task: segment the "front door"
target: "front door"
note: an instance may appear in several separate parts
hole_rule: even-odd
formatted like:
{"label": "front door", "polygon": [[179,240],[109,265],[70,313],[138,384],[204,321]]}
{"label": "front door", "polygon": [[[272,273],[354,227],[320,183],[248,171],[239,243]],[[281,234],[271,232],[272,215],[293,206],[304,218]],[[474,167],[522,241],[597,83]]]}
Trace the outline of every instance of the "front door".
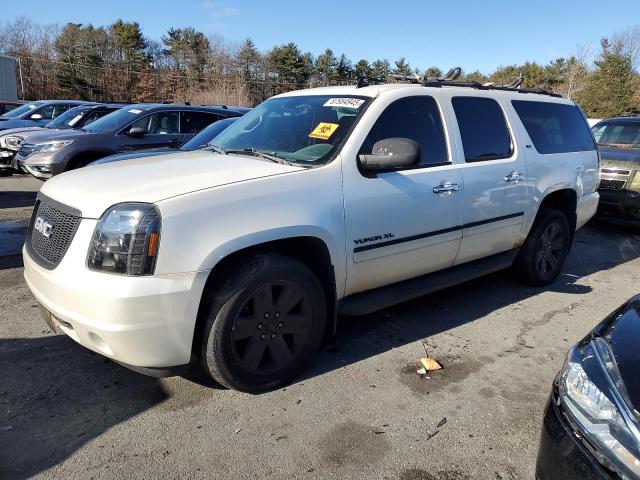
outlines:
{"label": "front door", "polygon": [[412,139],[420,145],[420,164],[403,169],[372,174],[358,171],[349,172],[344,184],[347,261],[347,295],[403,280],[448,267],[453,263],[461,239],[461,194],[462,178],[460,166],[453,164],[439,106],[433,97],[426,95],[417,95],[393,100],[381,114],[363,143],[360,153],[371,153],[373,145],[379,140],[398,137]]}
{"label": "front door", "polygon": [[122,150],[126,151],[164,147],[179,147],[182,143],[182,136],[180,132],[180,115],[178,111],[163,111],[147,115],[137,120],[128,127],[127,130],[136,127],[144,129],[147,133],[137,136],[121,135],[122,145]]}
{"label": "front door", "polygon": [[463,170],[464,188],[462,196],[463,235],[460,250],[454,263],[458,264],[513,249],[521,239],[524,214],[527,210],[526,167],[523,152],[518,149],[501,105],[495,99],[469,96],[458,96],[451,99],[454,113],[459,127],[457,137],[461,147],[457,149],[464,160]]}

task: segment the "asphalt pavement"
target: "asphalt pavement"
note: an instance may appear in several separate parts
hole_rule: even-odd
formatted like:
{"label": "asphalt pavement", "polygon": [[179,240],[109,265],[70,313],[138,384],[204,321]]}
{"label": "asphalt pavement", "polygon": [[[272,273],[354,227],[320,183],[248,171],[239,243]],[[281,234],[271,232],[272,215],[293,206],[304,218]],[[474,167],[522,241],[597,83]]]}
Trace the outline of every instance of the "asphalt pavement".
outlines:
{"label": "asphalt pavement", "polygon": [[[251,395],[205,386],[182,378],[156,379],[137,374],[81,347],[65,336],[52,333],[38,315],[37,304],[23,280],[20,244],[40,182],[24,175],[0,179],[0,478],[79,478],[380,479],[398,480],[533,479],[541,420],[551,383],[569,347],[585,335],[598,321],[640,290],[640,231],[592,223],[579,232],[562,276],[548,288],[523,287],[503,271],[362,318],[342,318],[335,346],[321,351],[307,372],[287,388],[261,395]],[[421,379],[415,372],[425,351],[444,365],[444,369]]]}

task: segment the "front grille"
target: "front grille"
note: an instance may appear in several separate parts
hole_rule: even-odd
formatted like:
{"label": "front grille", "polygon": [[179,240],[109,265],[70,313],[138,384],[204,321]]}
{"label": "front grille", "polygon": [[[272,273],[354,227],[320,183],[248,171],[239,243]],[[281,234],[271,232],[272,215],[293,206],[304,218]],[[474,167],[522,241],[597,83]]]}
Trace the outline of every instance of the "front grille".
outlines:
{"label": "front grille", "polygon": [[630,170],[620,169],[601,168],[601,173],[610,174],[616,174],[620,175],[629,176],[631,172]]}
{"label": "front grille", "polygon": [[33,151],[35,147],[35,145],[31,144],[22,144],[18,152],[18,155],[24,158],[30,155]]}
{"label": "front grille", "polygon": [[624,180],[601,179],[600,185],[599,189],[616,190],[620,190],[624,188],[626,181]]}
{"label": "front grille", "polygon": [[[64,256],[76,232],[81,220],[81,212],[72,208],[58,203],[40,194],[36,203],[27,234],[26,246],[33,259],[46,269],[53,269],[58,265]],[[50,234],[48,238],[39,230],[34,225],[39,218],[41,223],[50,224]]]}

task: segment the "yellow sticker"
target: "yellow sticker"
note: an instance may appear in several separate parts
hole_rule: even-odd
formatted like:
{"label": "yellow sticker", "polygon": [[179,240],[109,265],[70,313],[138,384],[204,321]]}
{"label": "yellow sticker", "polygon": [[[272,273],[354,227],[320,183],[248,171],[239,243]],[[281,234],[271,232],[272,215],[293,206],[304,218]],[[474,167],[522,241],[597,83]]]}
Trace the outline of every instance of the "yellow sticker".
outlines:
{"label": "yellow sticker", "polygon": [[339,124],[332,123],[320,122],[312,132],[308,136],[311,138],[315,138],[323,140],[328,140],[338,128]]}

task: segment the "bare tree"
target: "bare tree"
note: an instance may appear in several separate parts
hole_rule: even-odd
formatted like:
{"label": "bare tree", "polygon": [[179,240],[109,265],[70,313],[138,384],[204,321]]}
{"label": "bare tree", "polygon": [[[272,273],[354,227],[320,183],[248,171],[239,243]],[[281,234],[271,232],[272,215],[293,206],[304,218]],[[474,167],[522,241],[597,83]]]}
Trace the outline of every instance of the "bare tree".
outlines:
{"label": "bare tree", "polygon": [[566,97],[571,100],[575,100],[576,95],[586,87],[589,75],[589,68],[588,66],[591,62],[593,57],[592,45],[588,44],[578,47],[574,54],[567,59],[566,63],[563,88]]}
{"label": "bare tree", "polygon": [[632,67],[636,72],[640,67],[640,24],[615,33],[612,37],[612,43],[619,43],[622,47],[621,52],[626,55],[630,56],[632,63]]}

